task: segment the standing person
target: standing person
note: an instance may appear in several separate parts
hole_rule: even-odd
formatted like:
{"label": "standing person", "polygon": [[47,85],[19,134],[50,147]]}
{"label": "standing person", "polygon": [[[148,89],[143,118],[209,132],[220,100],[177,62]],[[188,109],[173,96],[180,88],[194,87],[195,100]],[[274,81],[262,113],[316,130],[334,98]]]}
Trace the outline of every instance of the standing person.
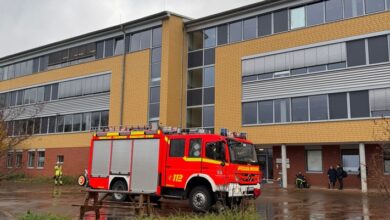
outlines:
{"label": "standing person", "polygon": [[343,179],[345,176],[344,172],[345,174],[345,172],[339,163],[337,166],[336,172],[337,174],[337,179],[339,183],[339,190],[342,190],[343,188]]}
{"label": "standing person", "polygon": [[54,180],[55,185],[56,185],[60,184],[61,186],[63,184],[62,179],[62,165],[59,163],[61,162],[57,162],[56,166],[54,168],[55,174],[55,178],[54,176],[55,182]]}
{"label": "standing person", "polygon": [[337,173],[336,169],[332,166],[329,167],[331,168],[329,168],[327,173],[328,177],[328,189],[330,189],[332,184],[332,189],[334,189],[337,177]]}

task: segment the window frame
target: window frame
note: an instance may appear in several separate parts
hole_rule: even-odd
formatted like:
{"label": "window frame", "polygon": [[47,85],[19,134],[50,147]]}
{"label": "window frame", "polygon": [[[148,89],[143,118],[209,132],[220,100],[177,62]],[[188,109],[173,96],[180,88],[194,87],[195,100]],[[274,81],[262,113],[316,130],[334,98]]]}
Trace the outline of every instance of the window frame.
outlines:
{"label": "window frame", "polygon": [[[311,173],[323,173],[324,169],[323,158],[323,149],[321,148],[316,148],[318,149],[312,148],[314,149],[307,148],[309,149],[305,149],[305,156],[306,172]],[[316,160],[318,162],[320,162],[321,168],[322,169],[314,170],[310,169],[309,164],[309,152],[320,152],[320,161]]]}

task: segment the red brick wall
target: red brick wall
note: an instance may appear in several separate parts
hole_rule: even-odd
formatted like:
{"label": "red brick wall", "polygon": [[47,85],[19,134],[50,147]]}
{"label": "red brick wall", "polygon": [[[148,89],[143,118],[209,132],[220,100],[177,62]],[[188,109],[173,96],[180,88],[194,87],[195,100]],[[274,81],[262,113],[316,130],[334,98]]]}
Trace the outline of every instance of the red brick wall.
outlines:
{"label": "red brick wall", "polygon": [[[23,151],[22,162],[22,166],[19,168],[12,168],[15,169],[11,172],[18,173],[24,173],[28,176],[34,176],[32,177],[41,176],[49,177],[54,175],[54,167],[57,161],[57,155],[64,155],[63,171],[63,175],[68,176],[77,176],[83,173],[84,169],[88,166],[89,151],[89,147],[80,147],[78,148],[53,148],[45,149],[45,162],[43,168],[37,168],[36,166],[38,158],[38,154],[36,151],[35,162],[35,168],[27,168],[28,162],[28,150]],[[0,172],[4,173],[13,170],[6,167],[6,158],[2,158],[0,162]],[[15,164],[15,157],[14,162]]]}

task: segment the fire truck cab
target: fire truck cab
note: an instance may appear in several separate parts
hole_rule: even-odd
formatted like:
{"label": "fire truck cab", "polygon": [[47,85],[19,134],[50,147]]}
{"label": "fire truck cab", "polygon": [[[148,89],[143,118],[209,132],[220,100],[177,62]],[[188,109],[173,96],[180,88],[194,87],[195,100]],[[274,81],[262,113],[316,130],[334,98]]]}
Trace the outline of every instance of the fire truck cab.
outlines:
{"label": "fire truck cab", "polygon": [[[189,203],[194,211],[206,211],[219,200],[229,203],[241,201],[242,198],[256,198],[261,194],[260,183],[262,178],[254,146],[242,136],[236,135],[222,135],[199,133],[195,133],[187,131],[157,130],[150,130],[136,130],[117,132],[98,132],[92,137],[88,173],[89,186],[95,189],[118,190],[130,192],[134,194],[152,194],[157,198],[161,197],[173,199],[189,199]],[[115,193],[112,198],[122,201],[126,199],[125,194]]]}

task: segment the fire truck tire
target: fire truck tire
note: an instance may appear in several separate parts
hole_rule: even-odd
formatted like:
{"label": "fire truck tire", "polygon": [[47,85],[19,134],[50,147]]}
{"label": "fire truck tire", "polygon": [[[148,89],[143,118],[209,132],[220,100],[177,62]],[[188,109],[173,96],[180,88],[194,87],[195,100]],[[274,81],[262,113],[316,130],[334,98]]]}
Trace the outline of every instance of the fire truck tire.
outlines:
{"label": "fire truck tire", "polygon": [[192,189],[189,195],[189,203],[193,211],[200,212],[206,212],[209,210],[213,203],[213,199],[212,195],[210,191],[207,187],[203,186],[197,186]]}
{"label": "fire truck tire", "polygon": [[[127,191],[127,187],[126,183],[122,180],[117,180],[112,186],[112,190],[117,191]],[[127,195],[126,194],[114,193],[112,195],[113,200],[116,201],[120,201],[122,202],[126,200],[127,199]]]}

